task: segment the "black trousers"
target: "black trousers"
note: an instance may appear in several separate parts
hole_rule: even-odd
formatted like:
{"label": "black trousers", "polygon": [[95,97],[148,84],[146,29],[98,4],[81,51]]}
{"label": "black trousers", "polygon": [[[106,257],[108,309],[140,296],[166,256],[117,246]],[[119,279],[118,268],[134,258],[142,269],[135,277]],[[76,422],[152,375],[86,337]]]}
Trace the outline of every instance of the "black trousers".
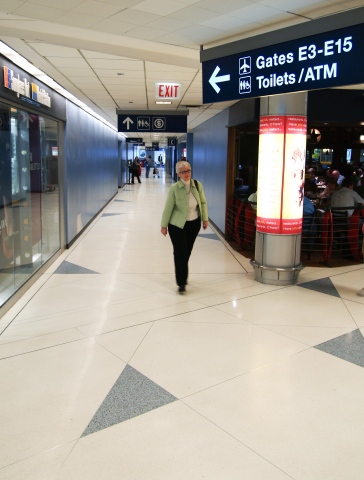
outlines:
{"label": "black trousers", "polygon": [[135,177],[137,177],[138,183],[141,183],[139,174],[135,172],[132,171],[132,182],[130,183],[135,183],[134,180]]}
{"label": "black trousers", "polygon": [[201,227],[201,219],[199,218],[195,220],[186,222],[183,229],[170,224],[169,223],[168,230],[174,249],[174,258],[176,282],[178,286],[183,286],[187,284],[188,272],[188,263],[196,238]]}

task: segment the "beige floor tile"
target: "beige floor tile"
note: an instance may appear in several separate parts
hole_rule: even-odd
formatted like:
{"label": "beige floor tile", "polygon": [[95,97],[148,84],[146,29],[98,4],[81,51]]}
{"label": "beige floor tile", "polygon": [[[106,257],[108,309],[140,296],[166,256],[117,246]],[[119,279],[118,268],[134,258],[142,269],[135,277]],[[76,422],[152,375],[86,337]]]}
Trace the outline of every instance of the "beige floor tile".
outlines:
{"label": "beige floor tile", "polygon": [[270,326],[265,326],[268,330],[273,331],[279,334],[298,341],[303,343],[309,346],[314,346],[350,332],[354,330],[353,326],[346,328],[337,328],[329,327],[325,328],[321,327],[309,327],[301,326],[297,327],[268,325]]}
{"label": "beige floor tile", "polygon": [[105,317],[97,322],[79,327],[78,329],[87,336],[92,336],[101,334],[145,323],[149,323],[163,319],[170,319],[190,311],[200,310],[202,306],[198,302],[190,301],[180,296],[182,299],[180,303],[162,306],[149,306],[148,303],[144,303],[144,310],[135,313],[123,311],[121,307],[119,314],[115,313],[115,317],[110,320],[106,320]]}
{"label": "beige floor tile", "polygon": [[198,309],[165,319],[163,320],[166,321],[188,323],[205,323],[210,324],[215,323],[226,324],[230,324],[251,325],[251,323],[243,320],[235,316],[224,313],[217,309],[200,305],[202,306]]}
{"label": "beige floor tile", "polygon": [[80,440],[55,480],[97,480],[104,478],[111,480],[125,479],[130,480],[152,479],[165,480],[207,479],[212,480],[288,480],[289,476],[237,441],[232,437],[179,402],[171,404],[107,429],[85,437]]}
{"label": "beige floor tile", "polygon": [[26,459],[0,469],[0,476],[1,480],[49,480],[54,478],[69,455],[77,441],[73,441],[61,446],[50,449]]}
{"label": "beige floor tile", "polygon": [[126,364],[90,339],[75,342],[3,360],[0,363],[0,377],[4,386],[1,397],[0,420],[3,442],[0,452],[0,467],[14,463],[79,438]]}
{"label": "beige floor tile", "polygon": [[336,274],[331,276],[331,280],[341,297],[347,300],[351,300],[360,303],[364,306],[364,297],[357,296],[357,292],[362,288],[364,288],[364,267],[358,268],[350,272],[340,274]]}
{"label": "beige floor tile", "polygon": [[151,301],[145,299],[122,303],[117,303],[96,308],[78,309],[58,315],[57,313],[35,317],[25,318],[20,321],[15,320],[3,333],[0,337],[0,344],[14,342],[33,338],[38,336],[51,334],[70,329],[76,328],[86,336],[90,337],[116,330],[175,316],[187,312],[202,309],[203,305],[173,292],[170,303],[164,298]]}
{"label": "beige floor tile", "polygon": [[130,361],[130,365],[178,398],[182,398],[186,396],[260,367],[279,358],[292,355],[307,348],[304,344],[295,341],[253,325],[179,322],[167,322],[161,321],[155,323]]}
{"label": "beige floor tile", "polygon": [[364,430],[359,427],[364,422],[364,412],[362,406],[362,400],[364,393],[364,382],[363,369],[355,365],[314,349],[310,349],[271,365],[189,397],[184,400],[190,406],[213,423],[228,432],[248,447],[284,471],[296,480],[341,480],[345,478],[352,480],[361,480],[364,467],[364,458],[362,454],[362,446],[364,442]]}
{"label": "beige floor tile", "polygon": [[5,336],[0,336],[0,359],[6,358],[40,350],[80,340],[86,338],[83,334],[75,329],[71,329],[51,334],[43,334],[27,339],[16,341],[9,341],[9,337]]}
{"label": "beige floor tile", "polygon": [[258,297],[251,297],[236,301],[234,305],[230,303],[216,307],[227,313],[233,314],[250,322],[263,325],[290,326],[322,327],[355,328],[355,324],[342,299],[329,295],[320,293],[304,288],[296,286],[291,286],[263,294]]}
{"label": "beige floor tile", "polygon": [[343,301],[352,317],[358,327],[364,327],[364,306],[363,302],[359,303],[356,301],[345,300]]}
{"label": "beige floor tile", "polygon": [[131,327],[100,335],[94,338],[95,342],[102,346],[107,350],[125,362],[128,363],[140,345],[154,323],[149,323]]}
{"label": "beige floor tile", "polygon": [[235,308],[238,300],[250,297],[255,297],[267,292],[269,292],[281,289],[282,287],[278,286],[261,284],[256,282],[249,285],[248,281],[246,286],[242,288],[238,289],[231,289],[231,291],[220,292],[212,295],[210,291],[206,288],[201,293],[198,299],[202,304],[209,306],[217,306],[221,305],[222,309],[226,308],[225,303]]}
{"label": "beige floor tile", "polygon": [[355,265],[347,265],[347,266],[331,268],[323,266],[321,267],[306,267],[300,272],[299,279],[298,283],[303,283],[305,282],[318,280],[322,278],[325,278],[343,274],[348,272],[356,270],[363,267],[355,263]]}

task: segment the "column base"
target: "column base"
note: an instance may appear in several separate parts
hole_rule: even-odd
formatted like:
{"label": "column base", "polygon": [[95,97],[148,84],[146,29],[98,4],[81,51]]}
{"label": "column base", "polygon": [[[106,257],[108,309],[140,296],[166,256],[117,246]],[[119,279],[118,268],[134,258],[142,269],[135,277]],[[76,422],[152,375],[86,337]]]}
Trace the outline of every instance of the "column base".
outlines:
{"label": "column base", "polygon": [[255,260],[251,260],[250,263],[254,269],[254,279],[258,282],[265,284],[281,286],[290,285],[294,285],[298,283],[299,273],[304,268],[304,264],[300,264],[295,267],[284,268],[274,267],[267,267],[259,264]]}

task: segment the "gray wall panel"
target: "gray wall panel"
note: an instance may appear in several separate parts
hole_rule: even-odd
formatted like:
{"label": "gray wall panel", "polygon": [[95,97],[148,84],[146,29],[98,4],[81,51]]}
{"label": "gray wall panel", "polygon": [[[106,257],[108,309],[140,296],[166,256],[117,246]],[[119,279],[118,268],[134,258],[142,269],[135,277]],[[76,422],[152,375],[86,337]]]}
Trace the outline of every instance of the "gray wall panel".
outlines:
{"label": "gray wall panel", "polygon": [[65,157],[66,221],[66,243],[69,244],[116,193],[118,189],[118,173],[120,162],[118,152],[118,133],[110,128],[70,102],[67,102],[67,119],[65,131]]}
{"label": "gray wall panel", "polygon": [[209,213],[209,217],[214,223],[223,233],[225,232],[226,186],[227,153],[228,139],[228,130],[226,127],[229,117],[229,111],[227,109],[201,125],[194,129],[193,138],[193,177],[202,182],[208,203]]}

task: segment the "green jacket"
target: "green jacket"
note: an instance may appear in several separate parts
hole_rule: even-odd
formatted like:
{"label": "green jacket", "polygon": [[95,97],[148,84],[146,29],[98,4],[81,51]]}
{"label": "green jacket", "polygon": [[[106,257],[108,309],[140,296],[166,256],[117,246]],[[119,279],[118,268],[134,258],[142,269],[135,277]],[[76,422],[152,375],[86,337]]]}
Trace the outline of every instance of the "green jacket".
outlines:
{"label": "green jacket", "polygon": [[[189,197],[186,186],[179,180],[169,188],[168,195],[162,217],[161,227],[168,227],[169,223],[182,229],[187,221],[189,202],[188,197]],[[201,221],[208,221],[208,212],[206,199],[202,184],[197,181],[198,185],[198,191],[195,185],[195,181],[191,179],[191,191],[198,203]]]}

